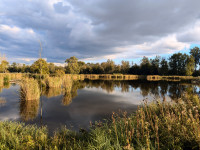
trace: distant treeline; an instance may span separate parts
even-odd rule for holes
[[[132,62],[126,61],[121,61],[121,64],[115,64],[114,60],[109,59],[105,62],[99,63],[87,63],[80,61],[75,57],[71,57],[65,61],[66,65],[65,67],[57,66],[52,63],[48,63],[43,59],[39,59],[30,66],[29,65],[13,63],[10,65],[5,59],[1,60],[0,68],[0,72],[13,72],[32,73],[53,74],[57,72],[63,72],[73,74],[111,74],[115,73],[124,74],[147,75],[186,75],[190,76],[191,75],[196,76],[200,75],[200,72],[198,68],[200,63],[200,49],[197,47],[195,47],[190,50],[190,55],[181,53],[175,53],[170,57],[168,59],[157,56],[153,59],[149,59],[149,58],[144,56],[141,61],[139,65]]]

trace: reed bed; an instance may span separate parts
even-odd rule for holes
[[[6,77],[6,76],[11,80],[20,80],[25,76],[27,75],[24,73],[0,73],[0,79],[2,77]]]
[[[24,78],[20,83],[20,91],[21,99],[26,100],[36,100],[40,98],[40,91],[39,86],[37,80],[36,80],[32,78]]]
[[[139,150],[143,149],[146,150],[155,149],[159,150],[178,149],[186,149],[184,150],[193,149],[200,149],[200,100],[198,96],[188,92],[184,94],[182,98],[172,102],[160,101],[158,100],[151,103],[144,101],[143,105],[139,107],[135,113],[128,115],[125,113],[119,114],[113,113],[111,119],[104,122],[97,122],[91,126],[90,130],[88,131],[81,129],[80,132],[76,132],[63,128],[55,133],[53,137],[49,137],[45,128],[37,128],[34,126],[26,126],[22,124],[7,122],[0,122],[0,149],[70,149],[75,149],[79,150],[86,149],[125,149],[132,150],[134,149]]]
[[[45,80],[47,89],[48,88],[53,88],[51,87],[55,88],[58,88],[62,86],[62,78],[58,77],[47,77]]]
[[[73,81],[71,77],[66,77],[68,78],[64,78],[63,83],[63,87],[65,92],[71,92],[72,87],[73,83]]]

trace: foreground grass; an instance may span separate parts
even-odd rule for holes
[[[26,126],[22,123],[10,122],[0,122],[0,149],[87,149],[91,150],[104,149],[139,149],[167,149],[200,149],[200,113],[199,115],[200,107],[200,101],[198,95],[189,94],[185,94],[182,99],[178,99],[176,102],[165,102],[155,101],[148,105],[146,101],[134,114],[128,116],[124,113],[119,115],[113,113],[111,120],[104,123],[98,122],[91,126],[90,131],[80,130],[80,132],[76,132],[63,128],[58,131],[51,137],[49,136],[45,127],[41,128],[31,125]]]

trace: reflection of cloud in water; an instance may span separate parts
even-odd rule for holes
[[[42,104],[42,118],[40,118],[40,106],[38,103],[37,107],[32,108],[37,108],[34,115],[35,119],[26,121],[27,124],[43,124],[48,126],[51,132],[55,129],[60,127],[60,125],[67,125],[68,128],[72,124],[76,130],[80,127],[88,128],[89,122],[92,121],[101,120],[111,115],[113,111],[118,112],[119,110],[131,112],[136,110],[137,105],[141,104],[142,100],[145,98],[152,100],[156,97],[161,97],[165,96],[167,101],[172,97],[178,97],[188,86],[182,86],[177,83],[155,82],[126,81],[118,82],[111,83],[111,81],[81,81],[80,83],[76,83],[73,87],[70,94],[63,93],[64,95],[60,94],[60,90],[46,93],[49,96],[42,96],[41,99],[40,104]],[[0,120],[17,120],[21,121],[19,116],[20,110],[19,96],[18,93],[19,86],[11,86],[11,89],[4,89],[0,96],[5,97],[8,103],[0,109]]]
[[[20,118],[19,113],[19,96],[18,92],[19,86],[15,86],[13,85],[8,89],[3,89],[1,94],[0,92],[0,96],[2,97],[5,97],[6,101],[6,105],[2,106],[0,110],[0,121],[11,120],[18,120]]]

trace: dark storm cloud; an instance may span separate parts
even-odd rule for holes
[[[133,58],[145,55],[145,50],[147,55],[155,54],[155,48],[162,47],[156,54],[162,54],[166,52],[170,49],[178,50],[184,47],[189,42],[197,41],[200,36],[194,34],[199,25],[200,9],[199,11],[200,0],[195,0],[191,1],[187,0],[176,0],[172,1],[164,0],[128,0],[124,1],[120,0],[88,0],[83,2],[82,0],[33,0],[4,0],[0,2],[0,52],[3,51],[8,57],[13,58],[14,55],[17,58],[37,58],[39,46],[38,39],[42,41],[44,49],[43,56],[49,60],[47,61],[62,62],[67,58],[74,55],[80,58],[85,58],[98,57],[103,58],[108,55],[118,58],[122,54],[126,55]],[[172,39],[166,38],[171,35],[174,35]],[[188,34],[192,38],[186,38]]]

